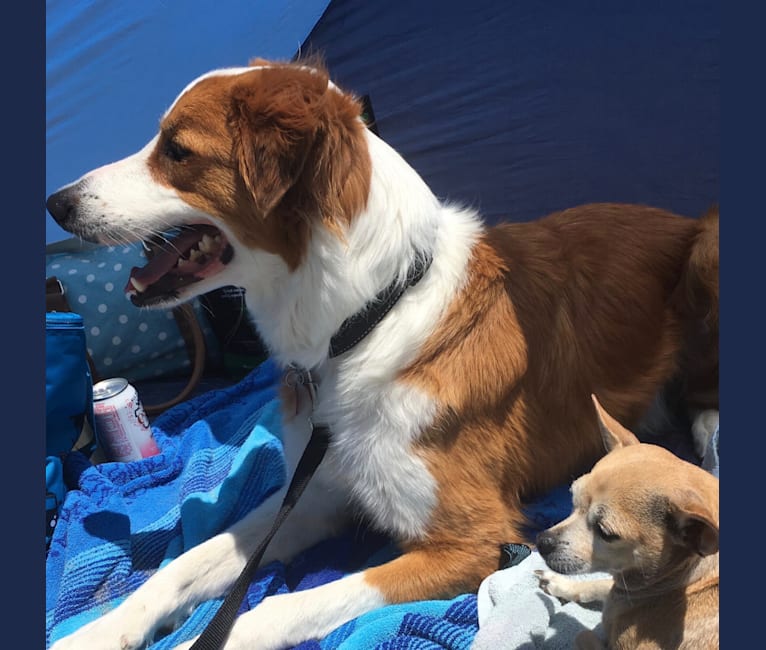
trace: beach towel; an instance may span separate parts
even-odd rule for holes
[[[280,371],[268,360],[236,385],[204,394],[166,412],[151,425],[161,453],[136,462],[93,465],[81,454],[69,454],[64,469],[70,487],[47,555],[46,624],[48,646],[115,607],[157,570],[188,549],[230,526],[280,487],[286,479],[282,456],[280,416],[275,387]],[[466,593],[453,600],[421,602],[383,608],[342,625],[325,639],[300,644],[300,648],[328,648],[468,649],[477,629],[476,595]],[[260,568],[239,611],[248,611],[269,595],[310,588],[396,556],[397,548],[384,536],[359,527],[307,550],[288,564],[273,562]],[[223,599],[202,603],[178,629],[148,645],[153,650],[165,650],[200,633]]]
[[[280,410],[275,389],[281,373],[269,359],[234,386],[209,391],[164,413],[151,424],[161,454],[129,463],[105,463],[93,466],[82,454],[70,453],[63,467],[69,490],[57,521],[46,563],[46,618],[47,646],[114,608],[153,573],[189,548],[226,529],[279,488],[286,479],[282,453]],[[301,650],[469,650],[479,631],[478,595],[469,592],[452,599],[423,601],[385,607],[343,624],[324,639],[299,644]],[[311,588],[395,557],[399,550],[387,537],[359,525],[302,553],[289,563],[272,562],[258,570],[239,612],[254,608],[266,596]],[[527,506],[532,535],[567,517],[571,506],[568,485],[562,485]],[[166,650],[201,633],[223,599],[215,599],[201,604],[179,628],[149,644],[150,650]],[[516,628],[531,629],[531,616],[516,621]]]

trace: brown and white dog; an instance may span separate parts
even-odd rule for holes
[[[719,648],[719,479],[657,445],[643,444],[604,410],[594,396],[607,453],[590,471],[572,484],[573,512],[567,519],[537,536],[537,547],[551,570],[540,573],[541,585],[549,594],[575,602],[603,602],[604,643],[592,630],[581,633],[576,640],[578,649],[608,648],[616,650],[651,649],[710,650]],[[595,571],[609,572],[613,579],[573,580],[563,575]]]
[[[162,118],[159,132],[139,153],[93,171],[49,197],[47,207],[61,226],[85,239],[105,243],[168,238],[166,250],[142,269],[134,269],[127,287],[136,306],[174,305],[224,285],[245,287],[248,309],[276,361],[311,369],[320,380],[313,418],[329,425],[333,436],[326,459],[272,544],[264,561],[288,558],[334,532],[358,512],[399,541],[404,553],[392,561],[311,590],[270,597],[236,622],[225,648],[281,648],[322,636],[349,619],[388,603],[450,596],[476,588],[498,565],[500,543],[523,539],[523,499],[576,477],[600,455],[602,445],[589,395],[596,391],[619,418],[632,425],[643,415],[665,383],[679,375],[709,402],[696,407],[717,408],[717,359],[708,359],[710,332],[717,328],[718,214],[697,220],[638,205],[597,204],[569,209],[536,222],[486,227],[474,211],[442,203],[402,157],[363,125],[357,100],[330,82],[323,66],[256,60],[246,67],[213,71],[188,84]],[[231,529],[184,554],[158,572],[114,610],[55,645],[56,650],[123,650],[140,647],[159,629],[179,619],[199,602],[225,594],[269,525],[282,497],[279,492]],[[341,325],[393,282],[405,283],[409,268],[425,255],[433,260],[429,269],[357,345],[335,358],[329,355],[330,340]],[[288,469],[291,473],[308,438],[308,412],[285,417],[283,436]]]

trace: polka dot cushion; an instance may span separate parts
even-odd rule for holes
[[[81,252],[60,252],[46,254],[46,277],[56,276],[61,282],[71,309],[84,317],[87,347],[101,378],[121,376],[132,382],[156,378],[187,375],[191,369],[191,360],[188,355],[186,345],[171,310],[151,310],[134,306],[123,291],[132,266],[143,266],[146,262],[141,246],[100,246]],[[217,342],[207,319],[198,301],[194,301],[193,307],[204,333],[209,361],[215,362],[219,354]]]

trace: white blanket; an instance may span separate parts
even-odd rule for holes
[[[540,649],[551,650],[572,648],[575,638],[580,631],[587,629],[596,629],[596,633],[600,634],[601,610],[599,604],[592,608],[569,602],[564,604],[560,600],[545,593],[540,587],[535,571],[547,568],[539,553],[534,550],[531,555],[515,566],[495,572],[483,581],[478,592],[478,607],[479,629],[470,650],[525,650]],[[571,576],[576,579],[604,578],[606,573]]]

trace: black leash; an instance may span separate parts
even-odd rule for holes
[[[250,558],[228,594],[214,616],[189,650],[220,650],[228,636],[236,618],[238,610],[269,543],[299,498],[326,453],[330,437],[329,427],[323,425],[315,425],[310,438],[302,455],[271,529]]]
[[[269,543],[297,501],[325,454],[329,443],[330,431],[326,425],[313,425],[311,437],[300,459],[279,511],[269,532],[252,555],[218,610],[189,650],[221,650],[235,621],[239,608]],[[430,267],[433,258],[430,254],[419,251],[408,271],[405,283],[394,281],[383,290],[360,311],[344,321],[330,343],[329,357],[335,357],[349,350],[364,338],[389,312],[408,288],[418,283]],[[311,384],[310,390],[314,390],[313,380],[308,373],[305,383]],[[297,383],[304,383],[304,379],[299,378]]]

